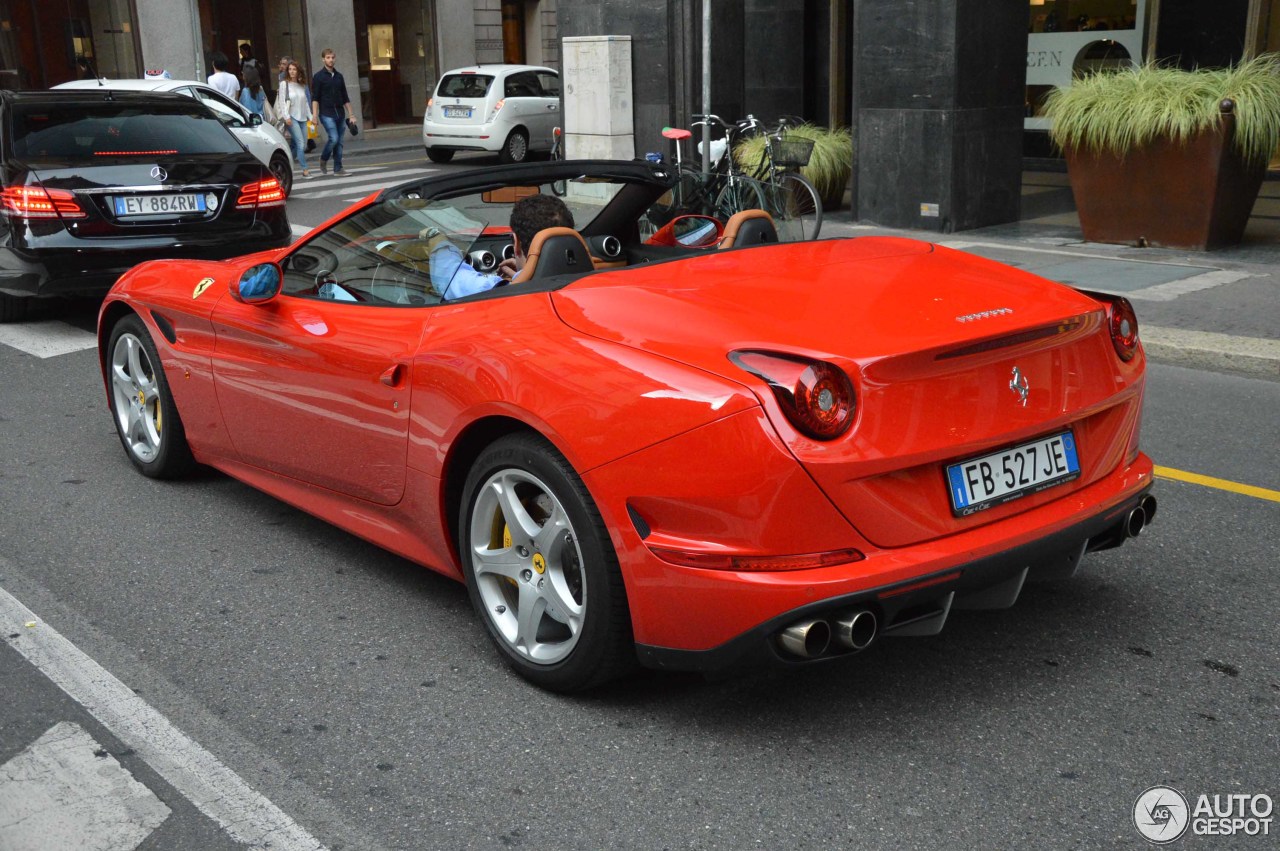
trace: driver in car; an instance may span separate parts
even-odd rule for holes
[[[486,291],[509,282],[524,267],[527,257],[525,250],[539,231],[551,227],[575,227],[572,213],[562,200],[552,195],[537,194],[520,198],[513,206],[509,223],[513,238],[514,256],[502,262],[495,275],[478,272],[466,263],[462,252],[440,229],[432,227],[422,231],[419,236],[428,243],[431,283],[443,300],[456,299]]]

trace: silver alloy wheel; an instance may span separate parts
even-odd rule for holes
[[[162,418],[159,388],[153,367],[141,340],[130,332],[119,335],[112,352],[111,378],[114,406],[119,430],[130,452],[142,463],[149,463],[156,459],[161,447]]]
[[[528,150],[528,142],[524,134],[518,131],[513,131],[507,142],[507,152],[512,162],[523,162],[527,156]]]
[[[573,651],[581,635],[586,614],[587,590],[581,550],[567,511],[548,486],[524,469],[507,468],[494,473],[475,494],[470,539],[475,582],[487,617],[508,647],[521,657],[539,665],[552,665],[564,659]]]

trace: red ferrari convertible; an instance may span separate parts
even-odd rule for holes
[[[809,664],[857,653],[882,636],[934,635],[953,609],[1010,607],[1027,579],[1069,577],[1085,554],[1136,537],[1155,514],[1151,460],[1138,449],[1145,366],[1133,310],[1126,299],[1081,291],[926,242],[880,236],[780,244],[768,215],[750,210],[726,222],[673,211],[666,167],[639,162],[570,162],[478,170],[396,186],[348,209],[291,247],[222,262],[158,261],[139,265],[119,279],[101,308],[98,339],[108,402],[128,458],[146,476],[171,478],[202,462],[467,586],[480,620],[508,664],[542,687],[571,692],[620,676],[635,666],[704,670],[768,662]],[[476,288],[513,250],[511,211],[518,198],[562,196],[575,224],[538,232],[515,283]]]

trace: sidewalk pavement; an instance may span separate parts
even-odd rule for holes
[[[1043,169],[1044,160],[1035,160],[1023,174],[1021,218],[1019,222],[948,234],[879,227],[870,223],[854,222],[847,208],[826,213],[820,236],[894,234],[929,240],[1008,263],[1064,283],[1125,295],[1135,304],[1144,347],[1153,361],[1233,373],[1280,381],[1280,174],[1272,172],[1264,183],[1241,245],[1212,252],[1193,252],[1085,243],[1066,172]],[[420,124],[363,128],[359,137],[346,139],[345,156],[356,157],[399,151],[423,152]]]

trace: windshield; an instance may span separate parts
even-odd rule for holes
[[[80,103],[55,105],[15,103],[12,108],[12,149],[16,158],[25,161],[99,161],[116,158],[226,154],[242,152],[242,147],[207,110],[194,102],[150,103],[145,105],[104,102],[89,104]]]
[[[471,73],[445,75],[440,82],[437,94],[442,97],[481,98],[486,97],[494,76]]]
[[[505,260],[518,264],[511,224],[512,211],[519,199],[538,195],[557,197],[570,210],[575,228],[586,235],[595,231],[634,242],[635,218],[662,188],[643,183],[631,186],[614,178],[583,177],[550,183],[521,185],[492,184],[489,188],[438,198],[423,198],[427,187],[409,186],[358,211],[299,245],[283,263],[285,294],[375,306],[428,306],[498,289],[507,292],[501,266]],[[620,197],[629,187],[635,195],[625,204]]]

